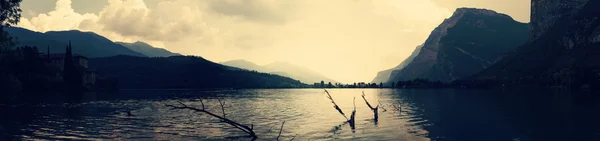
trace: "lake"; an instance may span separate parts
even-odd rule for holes
[[[592,92],[574,92],[563,90],[477,90],[443,89],[328,89],[337,104],[349,117],[353,107],[353,98],[356,105],[356,120],[355,129],[351,128],[342,115],[338,113],[322,89],[258,89],[254,90],[214,90],[210,91],[190,90],[121,90],[119,99],[87,102],[68,107],[66,104],[47,104],[24,108],[5,108],[0,110],[0,137],[9,140],[250,140],[246,133],[221,122],[216,118],[189,110],[171,109],[164,104],[175,104],[180,101],[190,106],[201,108],[200,99],[204,102],[208,111],[222,115],[218,99],[224,101],[226,117],[243,124],[252,124],[259,140],[276,140],[283,121],[285,121],[280,140],[349,140],[388,140],[427,141],[431,140],[448,141],[555,141],[581,140],[600,141],[600,97]],[[361,96],[363,90],[367,100],[374,105],[381,102],[378,121],[373,120],[373,113],[365,103]]]

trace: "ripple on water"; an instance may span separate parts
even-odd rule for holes
[[[69,108],[63,104],[49,104],[41,105],[33,113],[37,116],[31,121],[23,121],[24,126],[16,126],[25,129],[17,135],[24,140],[64,140],[68,139],[83,140],[237,140],[249,140],[245,133],[212,117],[189,110],[174,110],[164,106],[165,103],[176,104],[179,100],[190,106],[201,108],[200,99],[204,102],[207,110],[219,115],[223,114],[217,99],[222,99],[225,103],[225,115],[234,120],[247,125],[253,124],[256,133],[260,135],[260,140],[273,140],[277,137],[282,122],[286,121],[282,133],[282,140],[288,140],[296,136],[294,140],[401,140],[422,141],[431,140],[430,137],[441,139],[448,138],[446,134],[434,133],[444,127],[439,124],[448,124],[442,103],[454,103],[445,99],[437,101],[411,93],[421,93],[417,91],[396,91],[384,89],[364,89],[367,98],[371,104],[381,102],[388,111],[381,111],[377,123],[373,119],[373,114],[361,98],[362,89],[334,89],[330,91],[337,104],[348,116],[356,104],[356,128],[352,129],[345,121],[346,119],[335,110],[332,103],[327,99],[322,89],[299,89],[295,90],[283,89],[277,90],[233,90],[211,91],[174,91],[156,92],[148,91],[135,93],[159,93],[144,99],[133,99],[106,101],[97,101],[78,104]],[[483,106],[479,108],[469,109],[476,113],[496,116],[501,116],[499,107]],[[395,109],[391,105],[399,105],[400,109]],[[432,97],[440,95],[437,91]],[[518,116],[510,116],[510,118],[518,118]]]

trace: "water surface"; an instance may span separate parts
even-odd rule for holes
[[[541,91],[537,90],[485,90],[425,89],[403,90],[381,89],[333,89],[329,90],[336,102],[345,113],[349,115],[353,108],[353,101],[356,105],[356,126],[354,130],[344,122],[345,118],[336,111],[322,89],[260,89],[256,90],[216,90],[210,91],[188,90],[123,90],[119,99],[81,103],[69,109],[65,104],[48,104],[27,108],[2,109],[0,124],[0,137],[17,140],[145,140],[251,140],[246,134],[212,117],[189,110],[173,110],[163,105],[168,104],[175,104],[179,101],[191,106],[200,107],[201,98],[210,112],[222,114],[217,98],[225,101],[225,116],[241,123],[254,125],[254,129],[260,140],[275,140],[278,135],[281,123],[285,121],[280,140],[368,140],[399,140],[422,141],[434,140],[461,141],[494,141],[581,140],[600,141],[600,99],[590,92],[577,92],[550,90]],[[381,103],[378,121],[373,120],[373,113],[367,106],[361,96],[363,90],[371,104]]]

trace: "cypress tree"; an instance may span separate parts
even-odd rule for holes
[[[81,98],[83,90],[82,83],[82,76],[73,61],[72,48],[71,43],[69,40],[69,44],[67,47],[64,59],[63,74],[63,79],[66,85],[66,89],[68,102],[77,102],[82,99]]]

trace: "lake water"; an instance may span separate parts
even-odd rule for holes
[[[176,104],[179,100],[191,106],[200,107],[199,99],[203,100],[210,112],[222,114],[217,98],[224,100],[226,117],[244,124],[253,124],[259,140],[276,140],[282,122],[285,121],[280,140],[291,140],[365,140],[426,141],[430,140],[451,141],[555,141],[581,140],[600,141],[600,99],[595,93],[552,90],[543,91],[539,90],[466,90],[444,89],[429,90],[425,89],[402,90],[382,89],[333,89],[329,90],[335,101],[346,114],[350,114],[353,108],[353,98],[356,98],[356,125],[354,129],[344,122],[346,119],[336,111],[322,89],[260,89],[256,90],[224,90],[206,91],[184,90],[122,90],[120,98],[113,100],[86,102],[67,109],[65,104],[38,105],[32,108],[4,108],[0,116],[0,136],[6,140],[251,140],[245,133],[212,117],[189,110],[174,110],[164,106],[166,104]],[[367,106],[361,96],[363,90],[367,100],[372,104],[382,103],[383,107],[379,109],[379,121],[373,121],[373,113]]]

